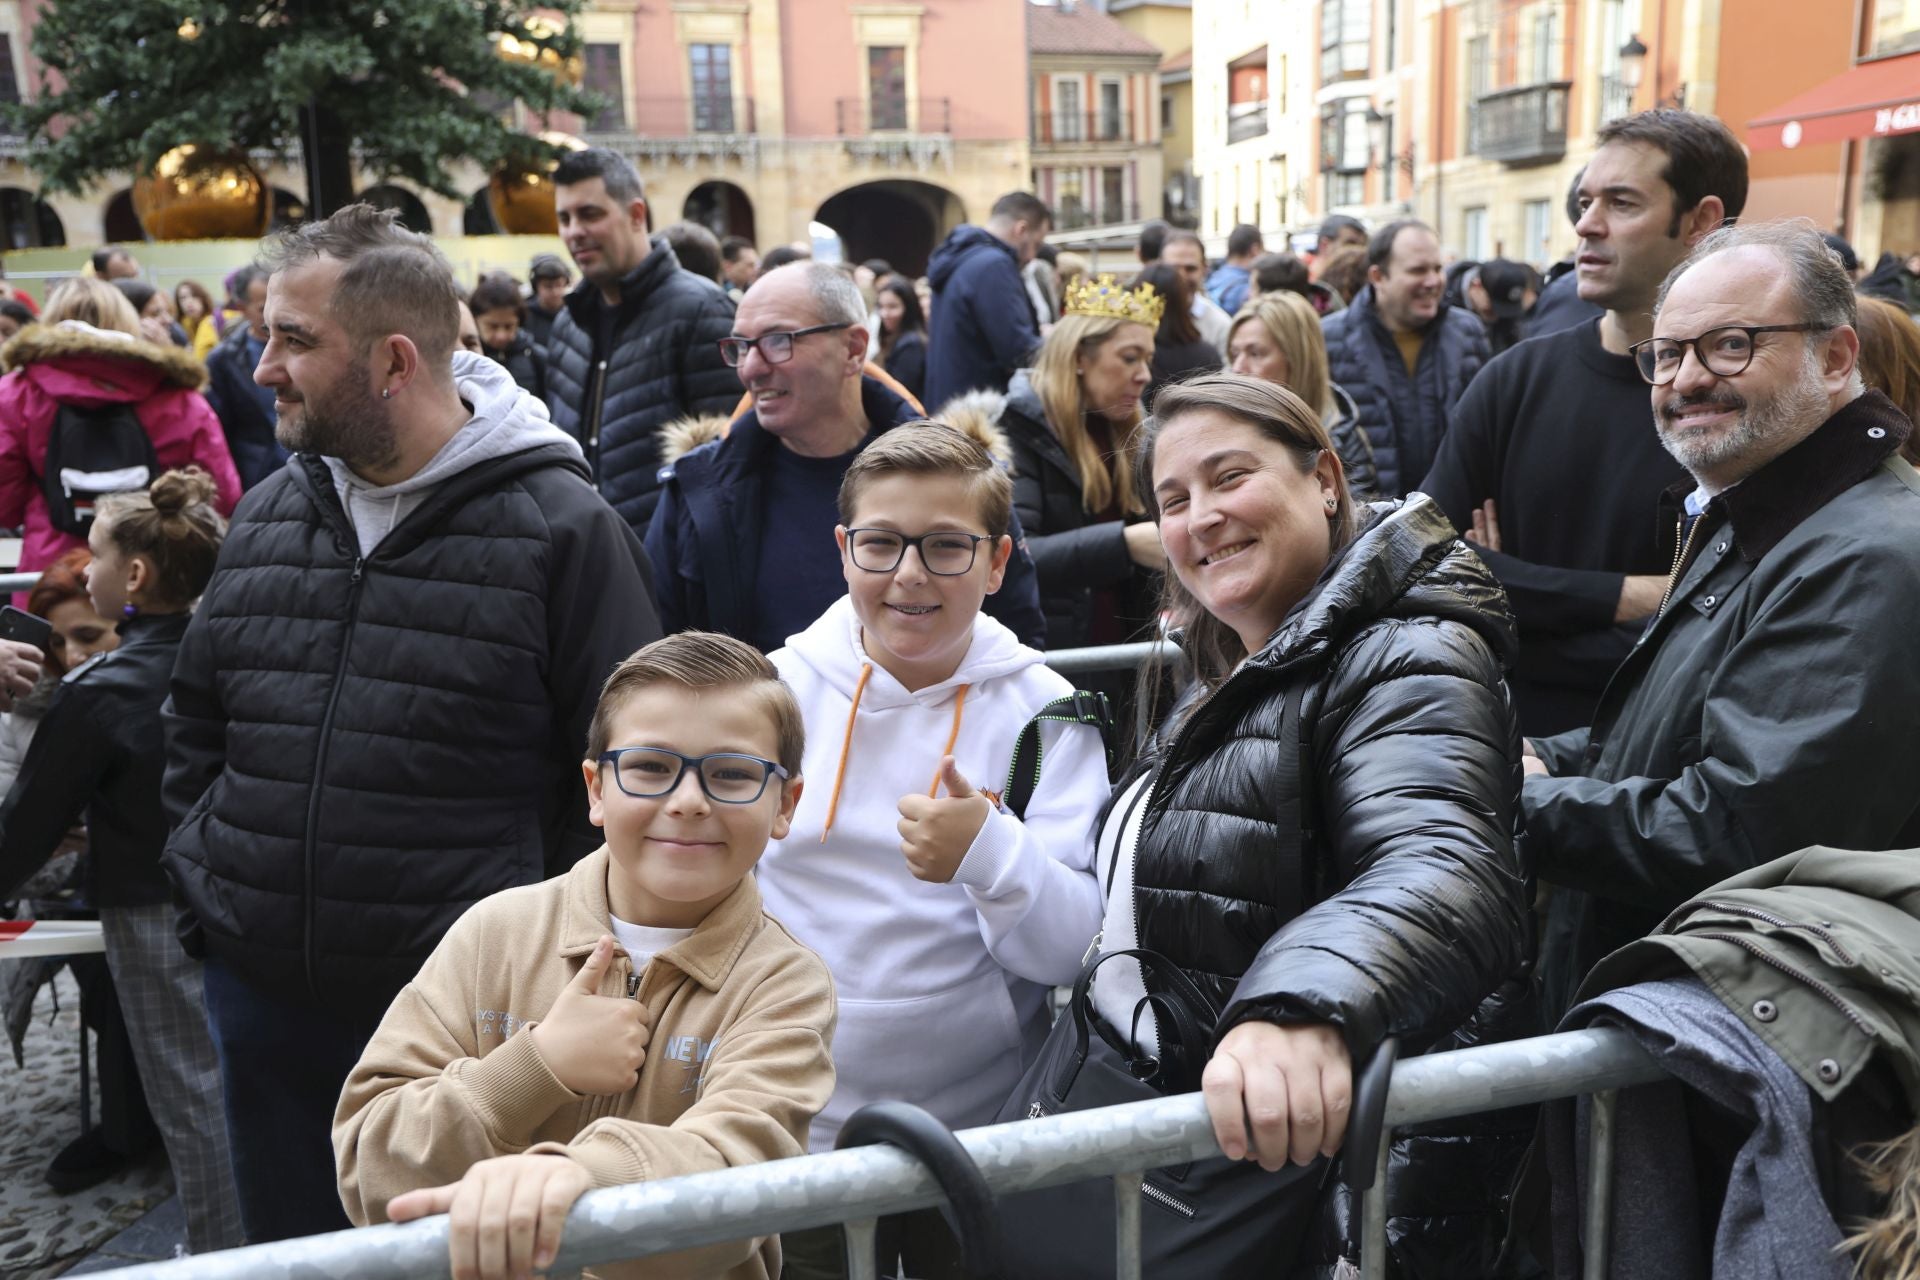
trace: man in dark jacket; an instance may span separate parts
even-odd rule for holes
[[[734,306],[717,284],[681,270],[671,246],[651,243],[646,232],[646,204],[637,172],[623,156],[598,148],[566,154],[553,175],[560,233],[584,279],[568,296],[547,340],[548,404],[554,423],[580,441],[600,492],[642,534],[657,500],[658,428],[686,415],[728,411],[739,392],[715,345],[731,330]]]
[[[391,1000],[467,906],[490,894],[559,873],[599,842],[588,820],[579,758],[601,681],[616,662],[659,634],[643,551],[629,528],[592,490],[579,449],[494,362],[454,349],[460,297],[449,265],[427,238],[394,226],[392,214],[359,205],[287,232],[276,244],[267,315],[272,336],[256,376],[278,395],[280,437],[297,455],[243,503],[183,640],[165,716],[168,755],[164,799],[173,830],[163,858],[183,910],[182,941],[205,958],[207,1009],[221,1068],[243,1222],[251,1242],[344,1228],[330,1139],[332,1114],[344,1080]]]
[[[1659,109],[1606,124],[1582,189],[1578,280],[1586,298],[1607,308],[1603,317],[1524,342],[1495,358],[1474,380],[1457,406],[1433,467],[1420,486],[1477,547],[1506,589],[1524,640],[1511,681],[1525,733],[1544,736],[1589,724],[1601,691],[1658,604],[1670,561],[1657,546],[1659,495],[1686,474],[1653,430],[1646,388],[1628,348],[1651,334],[1653,304],[1660,282],[1704,236],[1742,211],[1747,191],[1746,154],[1728,129],[1710,116]]]
[[[267,343],[264,315],[268,286],[267,273],[251,264],[237,271],[233,293],[242,303],[241,318],[206,356],[208,383],[203,393],[219,419],[243,488],[249,489],[279,469],[289,455],[275,438],[274,391],[255,382],[253,375]]]
[[[1706,238],[1663,288],[1650,341],[1635,348],[1663,441],[1692,477],[1667,492],[1667,545],[1675,570],[1654,619],[1606,688],[1591,728],[1531,741],[1522,801],[1530,863],[1552,890],[1541,966],[1551,1012],[1558,1015],[1591,965],[1715,882],[1815,842],[1868,851],[1920,845],[1920,798],[1911,784],[1911,738],[1920,718],[1920,668],[1902,639],[1920,633],[1920,476],[1897,455],[1913,424],[1879,392],[1861,390],[1853,285],[1809,222],[1726,227]]]
[[[968,224],[955,229],[932,256],[927,274],[934,293],[929,328],[925,405],[931,413],[957,395],[976,388],[1005,392],[1014,371],[1025,365],[1040,341],[1038,325],[1021,273],[1051,228],[1051,210],[1028,192],[1012,192],[995,202],[985,228]]]
[[[1402,497],[1426,474],[1440,445],[1449,412],[1490,354],[1480,321],[1465,309],[1448,307],[1442,300],[1445,280],[1436,236],[1423,222],[1405,218],[1382,227],[1368,242],[1369,287],[1360,291],[1347,308],[1325,318],[1324,329],[1331,377],[1353,397],[1375,460],[1379,497]]]
[[[720,441],[694,450],[663,468],[662,497],[645,542],[658,576],[659,612],[668,631],[697,628],[726,632],[770,653],[811,623],[846,591],[835,535],[839,482],[854,456],[881,431],[923,416],[912,403],[862,371],[867,341],[865,304],[849,278],[833,265],[803,262],[769,271],[751,287],[741,305],[728,352],[754,405]],[[1035,648],[1045,640],[1036,577],[1016,516],[1013,522],[1014,551],[1001,590],[987,599],[985,610]]]

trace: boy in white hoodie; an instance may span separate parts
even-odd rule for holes
[[[1000,585],[1010,554],[1011,481],[983,446],[950,426],[919,422],[890,429],[853,460],[840,487],[838,540],[849,593],[771,658],[799,700],[809,739],[803,770],[815,783],[802,796],[789,835],[769,846],[759,871],[766,908],[829,963],[839,995],[835,1094],[813,1126],[812,1150],[830,1150],[846,1116],[867,1102],[895,1098],[922,1106],[955,1129],[989,1123],[1047,1031],[1049,988],[1073,980],[1100,924],[1103,904],[1092,864],[1094,820],[1109,791],[1104,745],[1098,730],[1079,723],[1044,721],[1038,730],[1044,765],[1022,820],[973,784],[1001,785],[1023,727],[1073,687],[980,606]],[[901,1254],[915,1277],[954,1274],[954,1250],[937,1214],[930,1211],[882,1223],[882,1262]],[[789,1277],[838,1274],[842,1234],[836,1230],[787,1236]]]

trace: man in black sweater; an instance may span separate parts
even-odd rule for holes
[[[1588,724],[1608,679],[1659,602],[1668,569],[1657,549],[1656,507],[1662,491],[1685,474],[1658,441],[1645,388],[1627,347],[1651,335],[1653,303],[1660,283],[1701,238],[1742,211],[1748,187],[1745,154],[1726,127],[1707,115],[1656,109],[1611,122],[1600,130],[1599,146],[1580,183],[1579,297],[1607,309],[1598,320],[1522,342],[1488,364],[1458,402],[1433,467],[1419,487],[1438,502],[1505,585],[1522,635],[1521,653],[1511,681],[1524,733],[1541,736]]]

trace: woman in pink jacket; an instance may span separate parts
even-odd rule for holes
[[[226,516],[242,491],[219,420],[198,390],[206,381],[205,369],[188,351],[139,339],[139,320],[124,295],[104,281],[78,277],[59,286],[49,300],[40,325],[28,327],[0,348],[0,352],[0,527],[25,526],[19,571],[37,572],[72,547],[85,545],[84,536],[59,530],[50,517],[43,482],[51,431],[62,406],[97,409],[116,404],[130,405],[151,442],[160,472],[196,463],[214,477],[219,511]]]

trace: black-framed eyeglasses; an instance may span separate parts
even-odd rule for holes
[[[847,545],[855,567],[874,573],[893,572],[901,563],[909,546],[917,550],[923,565],[929,573],[942,576],[964,575],[973,567],[979,543],[993,541],[990,536],[942,530],[912,537],[884,528],[862,527],[847,529]]]
[[[1680,371],[1688,347],[1692,347],[1699,361],[1709,372],[1721,377],[1734,376],[1746,371],[1754,356],[1756,348],[1755,336],[1764,333],[1824,332],[1833,326],[1806,323],[1784,325],[1719,327],[1689,339],[1657,337],[1633,344],[1630,348],[1641,376],[1649,385],[1662,386],[1671,383]]]
[[[706,796],[717,803],[748,804],[760,799],[771,777],[788,778],[788,771],[773,761],[740,753],[716,753],[695,757],[656,747],[633,747],[604,751],[598,758],[600,765],[612,767],[619,790],[634,798],[658,798],[675,792],[688,769],[694,769]]]
[[[746,358],[749,351],[757,347],[763,359],[772,364],[784,363],[792,359],[795,340],[808,335],[852,328],[851,323],[817,325],[792,331],[774,332],[755,338],[732,336],[717,340],[724,364],[730,367],[738,367]]]

